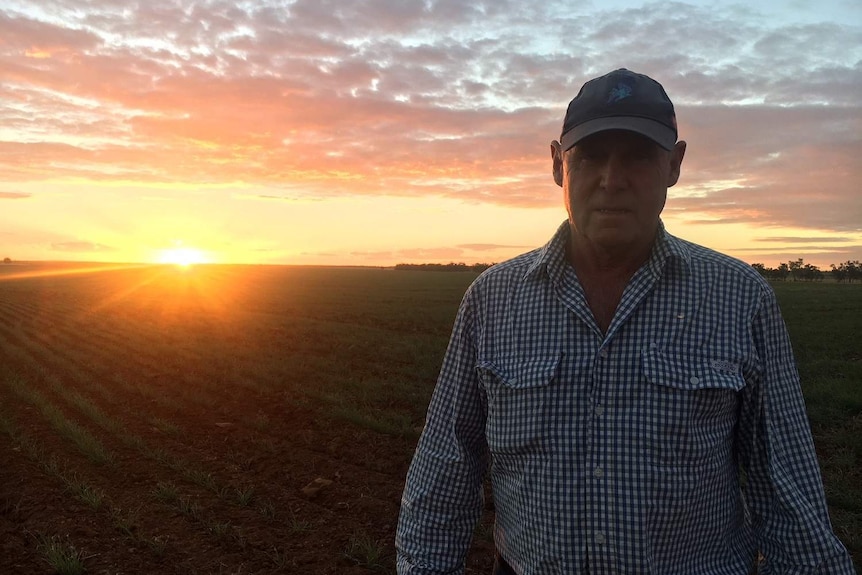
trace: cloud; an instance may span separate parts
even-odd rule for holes
[[[105,252],[115,251],[115,248],[102,244],[85,241],[69,241],[65,242],[56,242],[51,244],[51,250],[70,253],[82,253]]]
[[[0,200],[5,199],[20,199],[29,198],[33,195],[29,193],[11,192],[6,192],[0,191]]]
[[[396,250],[370,251],[354,251],[349,255],[369,260],[388,260],[401,259],[427,261],[452,260],[463,256],[463,250],[456,247],[439,247],[435,248],[411,248]]]
[[[491,244],[479,243],[473,244],[461,244],[456,247],[458,248],[473,251],[491,251],[501,249],[531,249],[536,246],[514,245]]]
[[[300,256],[307,257],[322,257],[326,258],[333,257],[339,257],[340,254],[332,252],[301,252]]]
[[[269,200],[286,201],[290,202],[303,201],[304,199],[300,197],[296,196],[268,195],[270,194],[258,194],[251,197],[256,199]]]
[[[681,135],[690,143],[681,182],[672,192],[666,210],[695,221],[736,222],[850,232],[862,230],[862,208],[856,187],[862,179],[862,65],[862,33],[858,24],[841,21],[786,24],[754,9],[691,6],[684,3],[651,3],[624,10],[550,3],[370,0],[297,0],[289,4],[208,2],[141,4],[135,11],[107,2],[44,1],[37,7],[0,11],[0,63],[4,68],[4,89],[0,101],[0,177],[7,182],[36,182],[46,178],[109,182],[213,184],[228,181],[289,190],[284,196],[264,196],[260,199],[324,198],[336,195],[444,196],[471,202],[526,207],[559,205],[559,192],[549,176],[548,143],[558,135],[565,105],[587,78],[623,66],[659,77],[677,104]]]
[[[754,241],[759,242],[793,243],[803,244],[812,243],[844,243],[856,241],[852,237],[830,236],[828,237],[822,236],[820,237],[773,237],[755,238]]]
[[[453,246],[442,246],[427,248],[408,248],[396,250],[366,251],[354,251],[349,254],[353,257],[368,261],[389,262],[433,262],[444,263],[468,261],[473,262],[478,261],[475,252],[492,252],[498,250],[527,250],[532,249],[536,246],[528,246],[480,243],[472,243]],[[303,255],[336,255],[334,254],[319,254],[315,253]]]

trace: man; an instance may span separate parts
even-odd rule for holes
[[[476,280],[465,294],[405,487],[397,536],[398,570],[401,575],[460,574],[482,506],[482,480],[489,465],[496,515],[497,574],[563,574],[746,575],[763,554],[762,574],[852,574],[850,556],[832,532],[791,348],[772,290],[749,265],[667,234],[660,220],[668,188],[677,182],[687,143],[678,141],[674,107],[659,82],[622,68],[586,83],[568,107],[560,140],[551,144],[554,180],[563,190],[568,218],[546,246],[491,268]]]

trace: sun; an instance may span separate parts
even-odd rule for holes
[[[204,252],[196,248],[183,246],[169,248],[161,251],[157,262],[164,264],[173,264],[183,268],[187,268],[194,264],[198,264],[207,263],[208,260]]]

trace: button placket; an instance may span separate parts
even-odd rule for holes
[[[593,387],[589,399],[592,409],[590,443],[584,471],[589,484],[585,513],[588,518],[586,528],[593,533],[590,546],[596,557],[608,553],[607,533],[608,523],[606,506],[602,502],[606,500],[609,487],[604,464],[607,460],[606,447],[611,421],[601,416],[606,415],[606,404],[613,391],[611,348],[608,340],[599,341],[594,353]]]

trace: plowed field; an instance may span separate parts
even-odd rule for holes
[[[39,264],[0,267],[0,563],[3,573],[53,574],[47,555],[51,547],[81,561],[87,573],[133,574],[252,573],[353,574],[394,571],[393,541],[403,481],[459,299],[474,274],[275,267],[203,266],[186,270],[170,267],[80,270],[80,266]],[[470,562],[470,573],[486,572],[492,555],[488,535],[480,531]]]
[[[185,269],[167,266],[85,266],[81,264],[7,264],[0,266],[0,574],[94,573],[99,574],[353,574],[394,572],[394,537],[402,487],[460,299],[475,273],[245,266],[202,266]],[[862,549],[862,441],[861,285],[775,284],[798,359],[834,527],[857,560]],[[490,573],[492,559],[489,510],[476,532],[467,567],[468,574]]]

